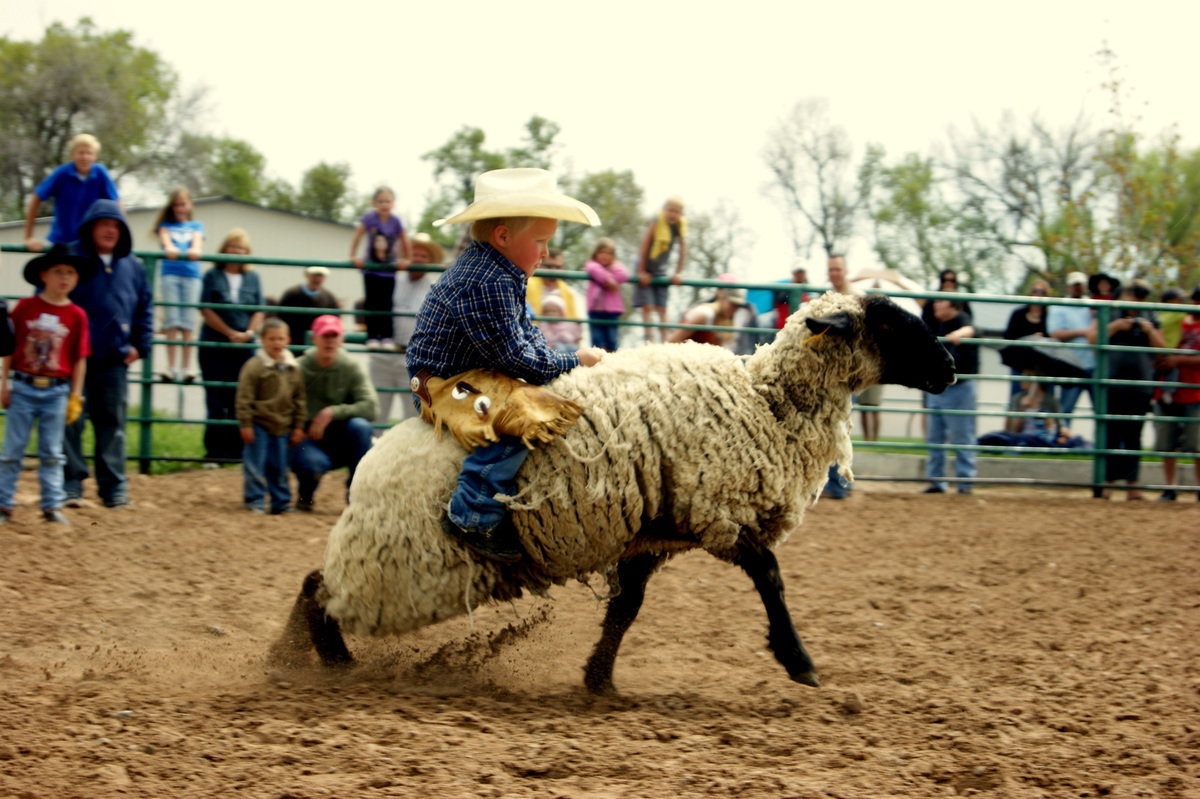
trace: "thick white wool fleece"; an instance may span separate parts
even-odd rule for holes
[[[813,337],[801,319],[844,310],[862,319],[860,299],[827,294],[795,314],[773,342],[744,360],[716,347],[692,343],[647,347],[610,354],[598,367],[577,369],[550,384],[555,391],[584,405],[584,414],[566,435],[534,450],[523,466],[510,508],[528,554],[550,581],[561,582],[595,573],[609,574],[647,519],[670,519],[676,539],[665,548],[702,547],[719,557],[730,558],[738,535],[748,535],[772,547],[795,528],[824,485],[830,463],[850,467],[850,390],[874,383],[880,371],[875,348],[861,341],[861,328],[848,341],[830,336]],[[388,431],[359,464],[352,490],[352,501],[330,534],[324,570],[326,611],[353,634],[398,634],[462,613],[504,591],[505,576],[495,564],[476,562],[440,529],[440,520],[466,453],[450,436],[438,441],[430,426],[414,418]]]

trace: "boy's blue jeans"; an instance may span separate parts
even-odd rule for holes
[[[976,444],[976,417],[972,415],[943,415],[935,412],[928,415],[927,430],[927,443],[938,444]],[[941,394],[926,394],[928,408],[932,410],[974,410],[976,406],[976,383],[968,379],[949,387]],[[947,486],[944,476],[946,449],[929,450],[926,465],[926,476],[932,484],[945,490]],[[976,453],[972,450],[955,450],[955,477],[970,478],[976,476]],[[958,491],[970,492],[971,483],[959,483]]]
[[[529,451],[520,438],[503,435],[499,441],[474,449],[464,460],[450,504],[448,514],[450,520],[462,529],[477,532],[489,532],[501,522],[508,512],[508,507],[493,497],[498,493],[513,495],[515,487],[515,477]]]
[[[288,434],[272,435],[259,425],[253,424],[254,442],[243,445],[244,500],[246,504],[261,507],[265,493],[269,493],[271,512],[279,513],[291,504],[291,493],[288,481]]]
[[[61,508],[66,499],[63,468],[65,461],[63,446],[66,408],[69,385],[64,384],[41,389],[19,381],[11,380],[12,402],[7,411],[3,450],[0,454],[0,507],[11,510],[13,506],[15,489],[22,463],[23,456],[35,422],[38,426],[39,479],[41,490],[41,509],[46,510]]]
[[[530,451],[519,437],[501,436],[499,441],[473,449],[463,462],[454,492],[451,497],[447,517],[461,529],[476,532],[489,532],[499,525],[508,512],[507,506],[494,498],[497,492],[512,496],[515,489],[515,476]],[[420,400],[414,392],[412,402],[420,414]]]

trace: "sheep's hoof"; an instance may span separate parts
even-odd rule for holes
[[[594,696],[601,697],[614,697],[618,694],[614,684],[610,681],[607,682],[595,684],[585,683],[586,690]]]
[[[821,683],[815,671],[809,671],[801,672],[791,676],[792,680],[798,683],[812,687],[817,688],[821,687]]]
[[[346,651],[336,651],[328,652],[319,650],[318,653],[323,667],[335,670],[345,670],[355,665],[353,657]]]

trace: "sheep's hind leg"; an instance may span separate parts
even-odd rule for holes
[[[811,658],[805,650],[792,622],[784,597],[784,587],[776,556],[767,548],[744,537],[739,540],[734,562],[751,577],[766,609],[769,624],[768,645],[777,659],[785,668],[793,681],[815,687],[820,686]]]
[[[603,632],[585,666],[584,682],[588,691],[594,694],[615,694],[612,678],[616,657],[624,635],[635,620],[644,600],[645,588],[650,576],[667,555],[649,552],[636,555],[619,563],[617,569],[619,593],[609,600],[602,628]]]
[[[342,666],[352,663],[353,659],[343,640],[338,622],[327,616],[316,597],[323,580],[321,570],[315,570],[306,577],[290,615],[283,635],[274,653],[274,659],[287,662],[287,653],[306,651],[311,644],[325,666]]]

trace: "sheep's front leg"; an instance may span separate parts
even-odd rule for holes
[[[617,568],[619,594],[609,599],[602,629],[602,634],[586,664],[584,679],[587,690],[594,694],[615,694],[612,678],[616,657],[624,635],[636,618],[644,599],[646,585],[651,575],[667,555],[659,553],[643,553],[620,562]]]
[[[768,645],[777,659],[786,669],[791,679],[797,682],[814,687],[820,686],[811,658],[805,650],[792,622],[784,597],[784,587],[777,560],[774,554],[766,547],[742,537],[739,541],[734,562],[751,577],[766,609],[769,624]]]

